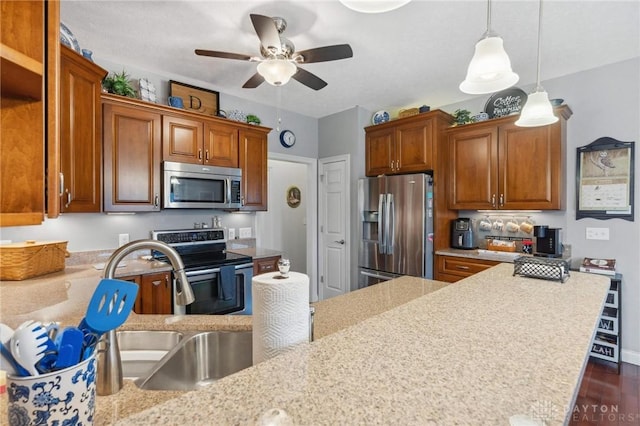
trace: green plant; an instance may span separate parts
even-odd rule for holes
[[[454,111],[453,116],[457,125],[461,125],[469,123],[474,122],[474,120],[471,116],[471,112],[469,110],[463,109],[458,109]]]
[[[136,97],[136,93],[129,79],[129,77],[124,70],[120,73],[109,74],[105,77],[102,82],[103,87],[107,92],[129,97],[134,98]]]
[[[249,114],[251,115],[247,115],[246,119],[247,123],[259,125],[261,124],[261,120],[255,115]]]

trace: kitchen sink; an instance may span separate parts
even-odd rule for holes
[[[207,385],[221,378],[239,371],[252,365],[252,332],[248,331],[231,332],[227,331],[213,331],[211,332],[201,332],[185,338],[159,361],[153,367],[147,375],[139,377],[135,382],[139,388],[147,390],[195,390]]]
[[[168,353],[176,347],[183,337],[183,333],[174,331],[118,331],[117,335],[122,365],[123,378],[135,379],[141,377],[146,377],[157,363]]]

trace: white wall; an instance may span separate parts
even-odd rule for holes
[[[306,263],[307,259],[307,230],[306,217],[309,191],[307,189],[307,166],[302,164],[269,159],[268,164],[269,185],[268,204],[269,210],[265,212],[256,212],[258,245],[265,241],[269,248],[283,251],[283,258],[288,258],[291,262],[291,270],[296,272],[307,273]],[[298,207],[292,208],[286,202],[287,189],[296,185],[301,191],[301,201]]]
[[[626,61],[542,82],[551,98],[563,98],[574,112],[567,124],[567,207],[565,211],[536,213],[535,218],[537,223],[563,228],[564,242],[572,245],[572,258],[595,257],[617,258],[618,271],[623,274],[622,293],[622,359],[640,365],[640,264],[640,213],[637,209],[640,201],[640,143],[640,58]],[[636,159],[634,173],[636,178],[634,195],[636,212],[634,222],[618,219],[603,220],[589,219],[576,220],[575,190],[576,160],[576,148],[586,145],[603,136],[608,136],[619,140],[636,142]],[[468,109],[474,114],[483,110],[488,95],[478,97],[468,101],[440,107],[451,113],[460,107]],[[586,227],[606,227],[610,229],[610,241],[585,240]],[[473,216],[475,212],[460,212],[460,216]],[[523,89],[528,92],[534,87],[522,85]]]

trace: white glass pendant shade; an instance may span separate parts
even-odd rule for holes
[[[468,67],[466,79],[458,86],[462,92],[473,94],[483,94],[496,92],[512,86],[518,82],[520,76],[512,71],[510,60],[503,47],[503,39],[497,36],[487,36],[476,43],[474,55]]]
[[[542,126],[554,123],[559,120],[553,113],[553,109],[549,100],[547,92],[539,86],[536,91],[528,96],[519,118],[515,123],[515,125],[523,127],[533,127]]]
[[[398,8],[406,4],[412,0],[340,0],[341,3],[348,8],[358,12],[367,13],[378,13],[387,12]]]
[[[297,69],[296,65],[287,60],[281,59],[268,59],[258,64],[257,69],[258,73],[270,84],[276,86],[280,86],[286,84],[295,73]]]

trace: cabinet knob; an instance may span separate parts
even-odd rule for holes
[[[202,150],[200,149],[198,149],[198,159],[200,159],[201,161],[202,157]]]
[[[500,194],[499,201],[499,203],[501,207],[504,206],[504,195],[502,194]]]
[[[495,194],[492,194],[491,200],[491,204],[495,209],[496,205],[496,198]]]
[[[471,269],[467,266],[462,265],[458,265],[457,264],[456,269],[464,270],[468,270]]]
[[[64,173],[60,172],[59,175],[59,196],[62,196],[64,193]]]
[[[209,151],[207,150],[205,150],[205,161],[209,161],[210,157],[209,159]]]
[[[155,286],[157,286],[161,284],[161,281],[159,280],[154,280],[156,281],[152,281],[152,284]]]
[[[159,195],[156,193],[154,197],[154,208],[159,208]]]
[[[65,205],[65,208],[67,208],[69,207],[72,200],[72,197],[70,192],[67,188],[67,190],[65,190],[67,197],[67,201]]]

